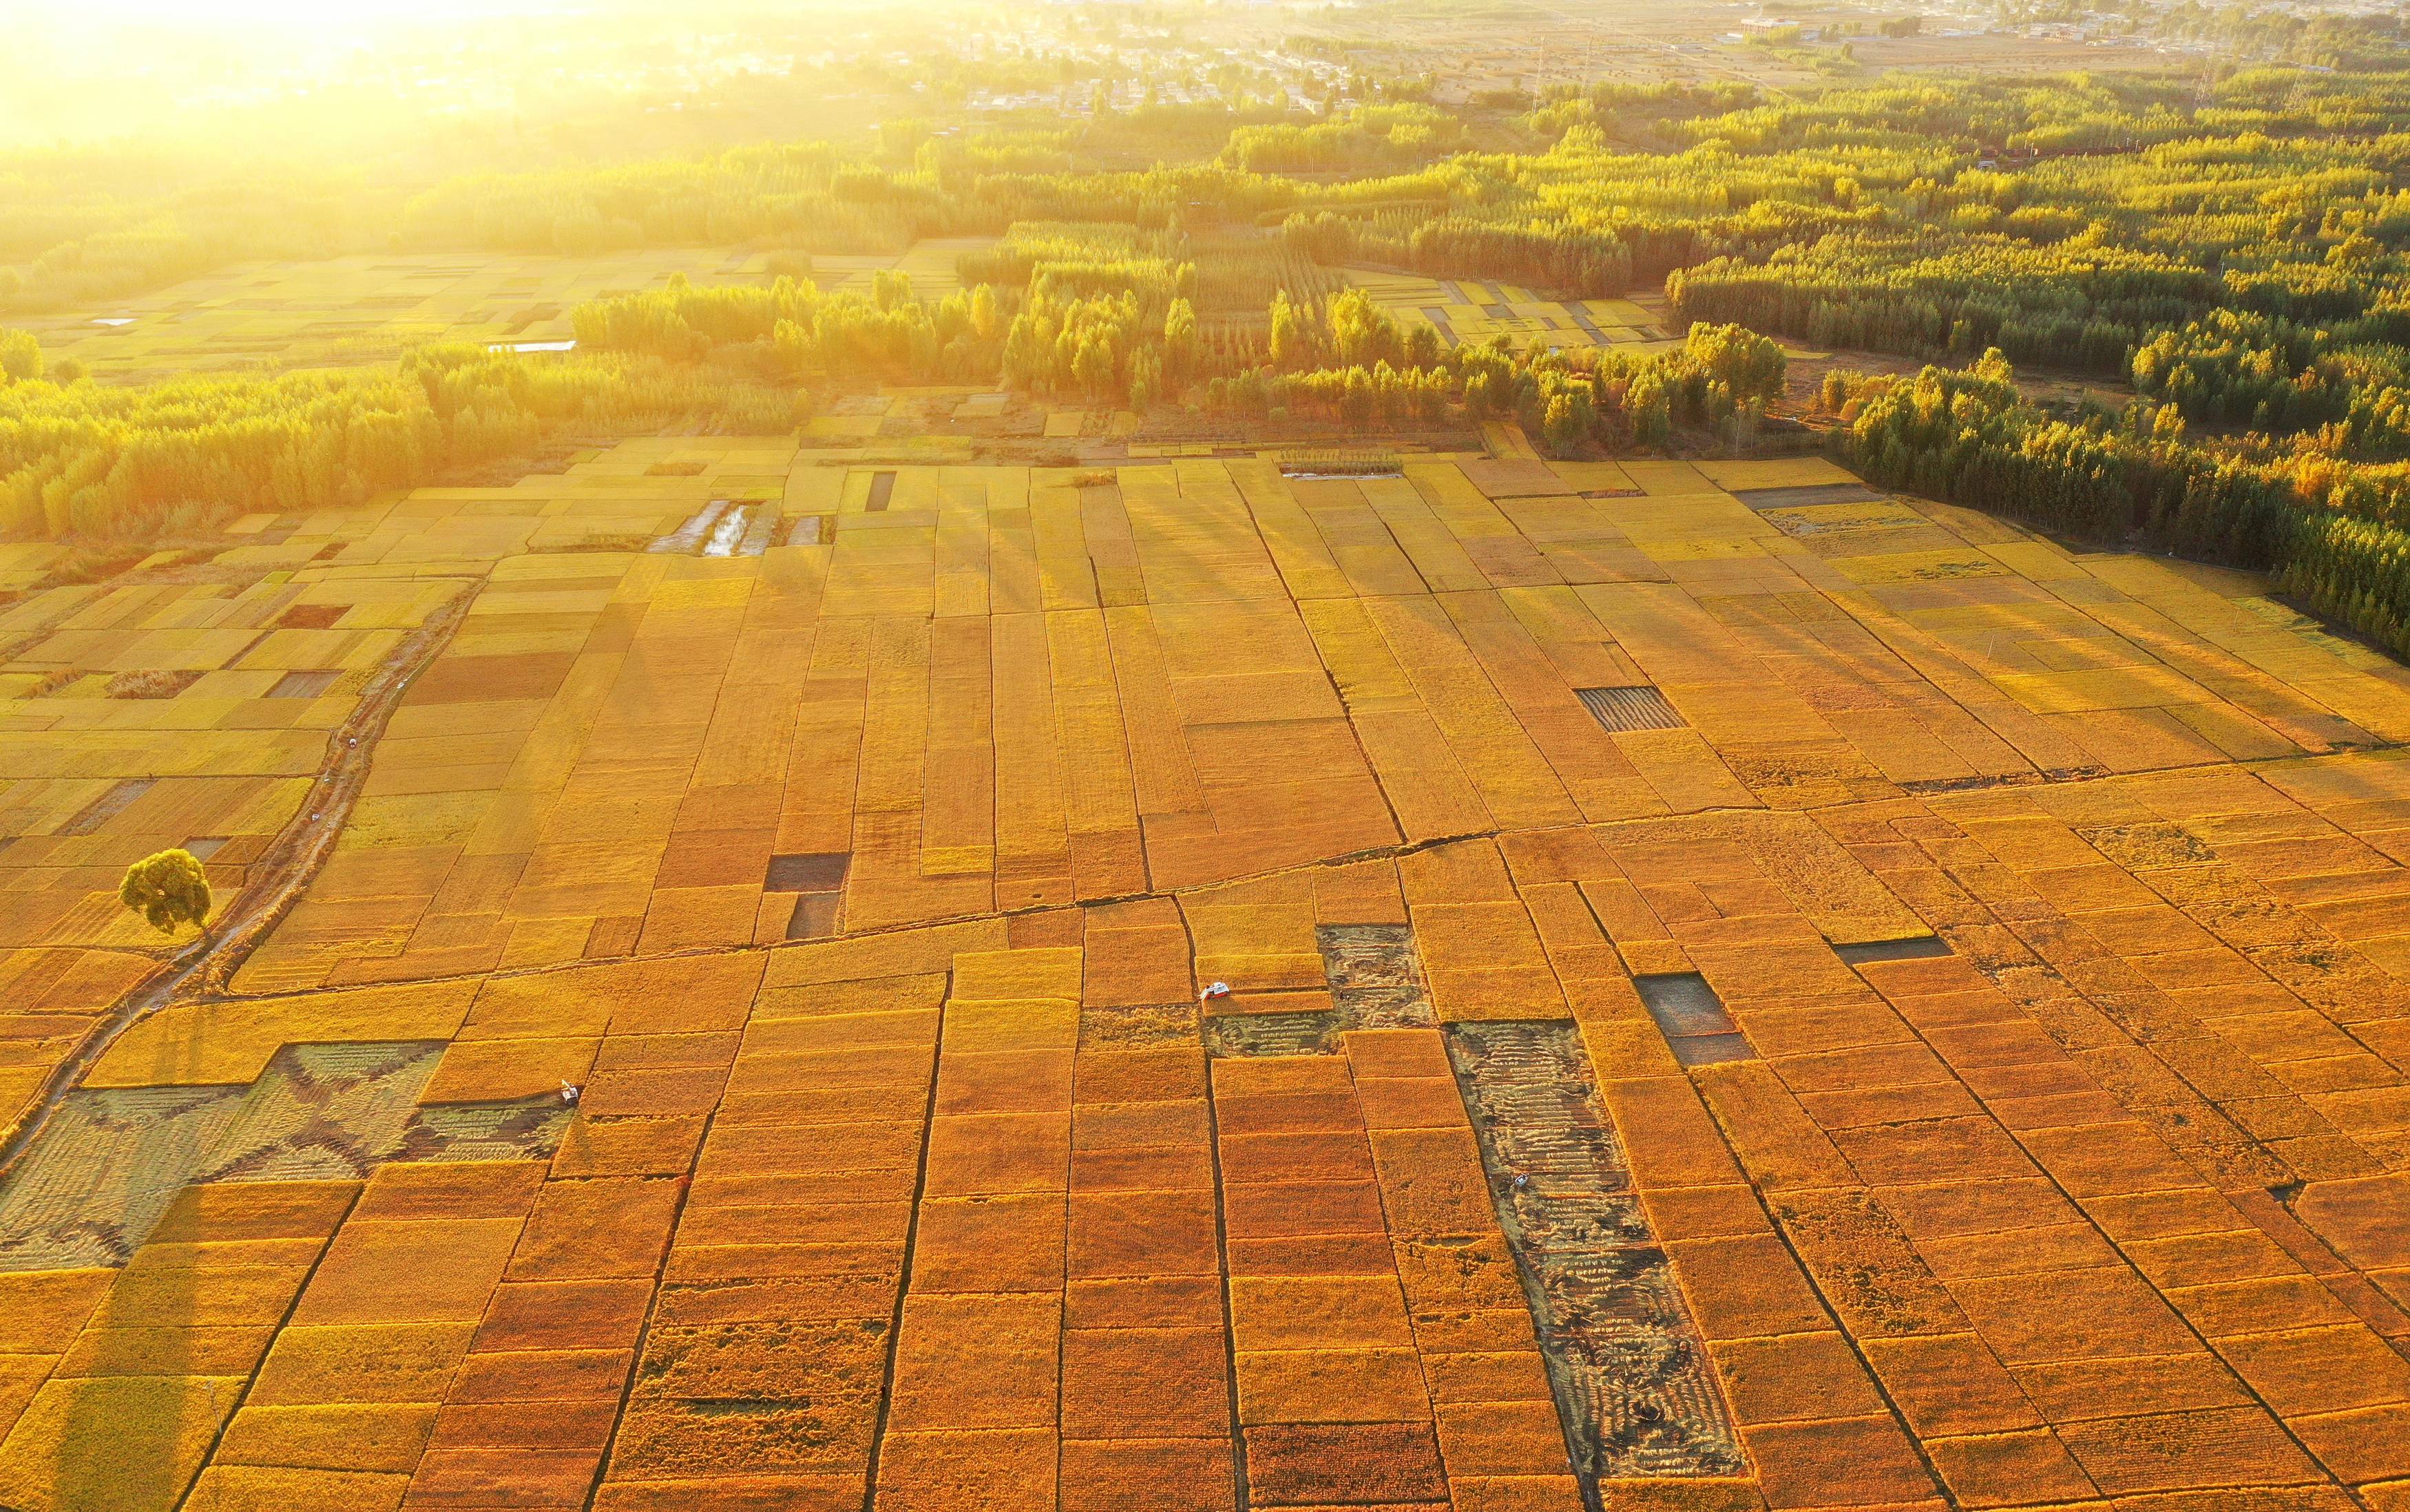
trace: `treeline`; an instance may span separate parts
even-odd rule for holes
[[[823,144],[743,148],[697,158],[450,178],[420,190],[394,182],[370,183],[343,169],[291,170],[271,179],[232,178],[178,158],[172,174],[146,157],[72,154],[65,169],[42,158],[0,166],[0,312],[39,312],[112,300],[249,259],[313,258],[398,247],[585,254],[643,246],[760,244],[806,252],[896,252],[921,237],[1001,228],[993,208],[943,194],[934,173],[849,160]]]
[[[46,360],[36,339],[30,332],[0,328],[0,387],[41,378],[46,372]]]
[[[2202,101],[2190,88],[2156,79],[1890,81],[1769,101],[1746,89],[1603,90],[1555,98],[1530,124],[1560,135],[1547,153],[1452,158],[1445,194],[1415,214],[1377,201],[1301,206],[1284,225],[1289,245],[1325,263],[1372,260],[1441,276],[1498,278],[1582,296],[1667,276],[1687,317],[1751,324],[1817,343],[1966,358],[1997,345],[2018,360],[2122,375],[2136,347],[2211,307],[2295,321],[2366,321],[2410,302],[2410,195],[2393,187],[2410,126],[2410,90],[2400,80],[2285,76],[2292,94],[2272,102],[2269,78],[2246,75]],[[2380,102],[2355,119],[2397,133],[2372,140],[2321,138],[2317,124],[2362,94]],[[1608,126],[1675,146],[1638,153],[1609,146]],[[2225,126],[2280,117],[2281,133]],[[1616,122],[1619,110],[1637,117],[1645,132]]]
[[[1252,173],[1324,173],[1343,171],[1382,171],[1416,164],[1460,148],[1466,139],[1465,127],[1456,116],[1422,103],[1360,106],[1339,117],[1309,124],[1268,124],[1234,128],[1221,154],[1222,162]]]
[[[1183,239],[1169,230],[1143,232],[1134,225],[1109,222],[1015,222],[993,246],[961,255],[956,269],[965,285],[984,284],[1024,290],[1033,297],[1063,300],[1133,291],[1159,313],[1173,299],[1196,299],[1198,269],[1182,255]]]
[[[884,269],[875,273],[869,295],[846,289],[825,294],[810,282],[781,277],[769,285],[694,285],[682,274],[674,275],[664,288],[588,302],[571,313],[580,349],[630,353],[687,362],[712,358],[777,381],[832,374],[847,385],[883,379],[963,382],[983,381],[996,370],[1004,322],[994,290],[984,285],[930,303],[917,298],[906,274]]]
[[[1217,224],[1290,225],[1295,244],[1325,261],[1378,260],[1445,276],[1496,278],[1588,297],[1684,271],[1701,319],[1744,319],[1817,342],[1966,356],[1998,344],[2016,357],[2118,372],[2134,346],[2213,306],[2318,323],[2359,318],[2400,299],[2410,278],[2410,192],[2395,187],[2410,129],[2410,88],[2397,76],[2261,71],[2231,78],[2202,99],[2194,85],[2144,77],[1894,81],[1768,98],[1743,85],[1605,86],[1552,95],[1526,122],[1552,141],[1540,153],[1472,153],[1459,115],[1424,104],[1372,105],[1321,121],[1256,120],[1209,109],[1150,107],[1128,119],[1182,123],[1165,148],[1237,119],[1214,158],[1103,172],[1070,166],[1152,140],[1119,120],[937,136],[914,121],[888,122],[879,150],[858,157],[823,144],[760,146],[673,159],[447,179],[412,194],[332,168],[261,182],[226,176],[199,191],[151,160],[25,157],[1,166],[0,308],[44,309],[116,297],[238,259],[407,246],[585,253],[646,245],[746,244],[794,253],[893,252],[922,237],[1000,234],[1016,225],[1113,222],[1133,229],[1139,254],[1185,260],[1168,247]],[[1113,272],[1048,291],[1063,300],[1094,297],[1121,279]],[[996,268],[977,280],[1026,288],[1026,269]],[[2136,292],[2134,269],[2156,257],[2155,287]]]
[[[1007,385],[1026,390],[1142,410],[1158,400],[1178,394],[1194,376],[1200,354],[1197,319],[1188,299],[1178,298],[1160,307],[1133,291],[1065,298],[1043,293],[1034,294],[1013,319],[1004,342],[1000,377]]]
[[[1294,209],[1308,196],[1311,187],[1288,178],[1217,163],[1159,165],[1141,170],[987,175],[966,187],[963,196],[999,231],[1015,222],[1120,222],[1152,232],[1215,220],[1248,221]],[[1352,186],[1341,185],[1311,191],[1324,195],[1354,193]]]
[[[1429,326],[1401,327],[1357,289],[1328,299],[1318,320],[1283,297],[1271,306],[1270,362],[1236,374],[1209,379],[1199,390],[1208,412],[1249,415],[1312,415],[1350,425],[1436,420],[1459,405],[1467,419],[1510,418],[1520,422],[1554,456],[1575,456],[1606,447],[1662,444],[1678,427],[1747,429],[1783,390],[1786,361],[1776,342],[1738,327],[1697,326],[1677,352],[1640,355],[1609,348],[1517,349],[1503,338],[1446,352]]]
[[[1463,154],[1447,162],[1420,214],[1401,225],[1392,207],[1417,187],[1402,180],[1385,183],[1386,198],[1367,195],[1347,205],[1326,193],[1300,209],[1296,236],[1328,260],[1374,260],[1410,267],[1437,276],[1499,278],[1588,297],[1620,293],[1634,281],[1656,281],[1674,271],[1728,253],[1759,255],[1827,234],[1883,225],[1887,214],[1879,192],[1950,171],[1952,158],[1925,143],[1896,144],[1886,152],[1856,151],[1846,161],[1830,155],[1758,157],[1738,154],[1718,140],[1672,153],[1612,150],[1598,126],[1577,123],[1543,154]]]
[[[1164,230],[1143,231],[1134,224],[1105,221],[1025,221],[1013,224],[994,243],[957,257],[957,273],[964,284],[1025,284],[1041,265],[1051,262],[1070,263],[1128,261],[1143,255],[1164,257],[1169,254],[1170,233]]]
[[[2027,520],[2048,529],[2110,544],[2135,542],[2179,555],[2277,574],[2280,586],[2319,612],[2410,656],[2410,471],[2398,464],[2372,466],[2310,454],[2262,461],[2232,456],[2188,438],[2176,409],[2137,400],[2121,415],[2055,416],[2022,398],[2006,356],[1995,351],[1961,371],[1928,367],[1914,378],[1829,376],[1824,397],[1843,421],[1833,434],[1838,458],[1879,484]]]
[[[1224,414],[1299,412],[1352,423],[1438,419],[1459,405],[1469,418],[1515,417],[1561,456],[1614,444],[1662,444],[1680,427],[1748,427],[1782,390],[1785,359],[1773,341],[1734,326],[1696,325],[1679,352],[1643,356],[1610,349],[1518,349],[1503,339],[1450,352],[1430,325],[1401,325],[1360,289],[1347,289],[1314,305],[1273,294],[1260,364],[1242,347],[1205,340],[1192,304],[1152,278],[1069,294],[1049,286],[1042,260],[1023,290],[981,284],[936,303],[919,300],[900,274],[879,273],[868,297],[783,278],[770,286],[699,287],[678,278],[661,290],[595,301],[572,313],[582,349],[719,367],[775,379],[823,378],[843,385],[881,377],[1005,384],[1029,392],[1142,410],[1158,401],[1185,400]]]
[[[137,536],[201,528],[246,512],[290,512],[358,502],[378,491],[424,484],[455,467],[530,451],[547,434],[609,432],[710,417],[738,431],[788,429],[797,421],[793,394],[691,366],[616,356],[507,354],[472,345],[422,347],[390,369],[291,374],[270,379],[224,377],[128,386],[56,383],[36,375],[0,384],[0,529],[16,535]],[[11,373],[26,368],[18,343],[0,343],[0,359]]]
[[[1929,367],[1913,379],[1879,376],[1828,384],[1825,399],[1839,407],[1838,444],[1848,464],[1878,483],[2033,521],[2044,528],[2117,544],[2138,535],[2156,547],[2245,567],[2272,566],[2289,523],[2282,485],[2182,443],[2181,427],[2169,428],[2147,405],[2130,411],[2122,425],[2098,414],[2078,421],[2057,417],[2023,400],[2007,356],[1995,350],[1961,371]]]
[[[1014,222],[1111,220],[1159,230],[1191,218],[1245,220],[1295,208],[1307,191],[1294,181],[1222,163],[1173,164],[1139,171],[1073,172],[1058,134],[1001,131],[924,141],[902,163],[849,156],[824,143],[743,147],[697,157],[450,177],[429,184],[370,182],[334,167],[252,179],[216,174],[183,158],[89,153],[0,159],[0,312],[38,313],[122,298],[249,259],[309,258],[409,248],[588,254],[652,245],[751,245],[808,254],[894,253],[923,238],[1001,233]]]
[[[1141,409],[1185,387],[1195,374],[1202,351],[1195,308],[1197,267],[1178,257],[1185,243],[1175,231],[1093,222],[1018,222],[993,249],[961,259],[961,276],[990,275],[1001,283],[1000,301],[1013,312],[1002,351],[1001,382],[1032,392]]]
[[[775,381],[820,380],[844,387],[885,380],[1007,385],[1028,391],[1137,409],[1182,392],[1198,374],[1206,351],[1191,298],[1194,267],[1135,254],[1125,227],[1100,227],[1092,238],[1080,226],[1056,225],[1018,227],[1000,253],[981,254],[980,266],[1005,272],[1026,270],[1023,287],[980,283],[934,302],[918,298],[907,275],[888,269],[874,273],[870,291],[822,291],[809,282],[782,277],[770,285],[696,285],[678,274],[661,289],[590,301],[571,313],[580,347],[694,363],[706,360]]]
[[[1919,140],[1945,152],[1974,155],[2029,145],[2031,135],[2076,123],[2110,120],[2146,135],[2148,123],[2174,119],[2198,100],[2192,83],[2150,75],[2068,74],[2055,76],[1892,77],[1868,83],[1755,100],[1720,113],[1698,112],[1672,124],[1667,130],[1687,145],[1720,141],[1731,150],[1759,155],[1848,148],[1893,149]]]
[[[1667,124],[1705,116],[1721,116],[1761,102],[1762,96],[1756,85],[1739,80],[1672,80],[1646,85],[1601,83],[1583,88],[1558,85],[1543,94],[1541,103],[1525,118],[1526,128],[1553,139],[1577,124],[1592,126],[1634,144],[1671,147],[1681,145],[1664,135]]]
[[[2383,68],[2398,65],[2405,33],[2401,16],[2390,13],[2299,12],[2271,7],[2214,8],[2205,5],[2178,5],[2150,16],[2153,32],[2212,42],[2247,56],[2276,57],[2290,63],[2330,68]]]
[[[1695,319],[1739,320],[1816,343],[1966,359],[1996,345],[2014,360],[2123,376],[2141,347],[2214,310],[2259,315],[2280,322],[2357,325],[2358,333],[2331,344],[2401,340],[2399,313],[2410,307],[2410,196],[2395,187],[2410,126],[2410,87],[2401,76],[2339,77],[2258,73],[2230,80],[2206,100],[2164,80],[1948,80],[1827,93],[1674,124],[1702,150],[1737,150],[1762,168],[1806,169],[1817,157],[1886,167],[1831,187],[1834,199],[1875,206],[1865,226],[1764,246],[1730,245],[1668,281],[1679,309]],[[1897,164],[1938,150],[1952,157],[1905,180]],[[2340,418],[2330,397],[2310,396],[2303,417]],[[2381,136],[2337,136],[2322,124],[2348,120]],[[2287,398],[2263,389],[2250,402],[2271,401],[2280,424]],[[2166,352],[2149,361],[2175,369],[2197,365]]]
[[[1726,256],[1668,276],[1667,297],[1682,318],[1732,321],[1799,337],[1812,344],[1924,354],[1977,354],[1997,346],[2012,359],[2115,373],[2146,329],[2182,320],[2226,291],[2217,276],[2160,254],[2124,249],[2090,236],[2043,247],[2009,238],[1930,235],[1828,237],[1804,247],[1783,249],[1762,263]]]
[[[2289,542],[2287,556],[2278,573],[2278,589],[2301,600],[2316,616],[2345,624],[2391,648],[2397,655],[2410,657],[2410,533],[2393,525],[2331,511],[2303,515]]]
[[[1633,255],[1619,237],[1561,226],[1503,224],[1450,215],[1422,222],[1399,236],[1383,218],[1367,219],[1320,211],[1291,215],[1282,225],[1287,246],[1325,265],[1367,262],[1401,266],[1433,277],[1502,279],[1576,298],[1619,297],[1630,290]]]

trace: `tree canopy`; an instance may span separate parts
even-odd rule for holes
[[[211,905],[211,892],[202,865],[182,848],[162,850],[128,865],[118,894],[124,908],[142,916],[156,931],[172,935],[184,925],[205,926]]]

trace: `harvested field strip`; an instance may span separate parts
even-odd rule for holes
[[[1504,1022],[1452,1025],[1446,1032],[1449,1057],[1480,1141],[1484,1169],[1532,1310],[1575,1465],[1594,1505],[1602,1479],[1737,1476],[1748,1466],[1705,1349],[1664,1251],[1658,1246],[1634,1191],[1622,1151],[1597,1097],[1590,1063],[1572,1023]]]
[[[1619,733],[1686,728],[1686,722],[1658,689],[1643,685],[1635,686],[1578,689],[1575,693],[1604,729]]]
[[[1757,1052],[1738,1027],[1713,989],[1697,972],[1634,977],[1633,987],[1674,1053],[1677,1062],[1688,1067],[1757,1058]]]
[[[126,810],[154,786],[153,780],[147,778],[129,778],[116,783],[98,798],[79,812],[56,832],[64,836],[80,836],[96,833],[112,819]]]
[[[1882,502],[1890,497],[1859,484],[1853,482],[1784,487],[1741,487],[1733,489],[1735,497],[1752,509],[1764,510],[1844,503]]]
[[[1836,953],[1845,962],[1853,966],[1873,962],[1934,958],[1952,953],[1946,942],[1932,937],[1916,937],[1908,938],[1836,945]]]
[[[540,1160],[550,1156],[569,1121],[569,1111],[556,1095],[506,1102],[422,1105],[419,1098],[445,1049],[442,1041],[289,1045],[279,1051],[259,1081],[250,1085],[84,1089],[70,1093],[43,1137],[0,1183],[0,1272],[124,1265],[182,1188],[192,1184],[362,1179],[387,1161]]]
[[[699,554],[707,558],[725,558],[737,555],[748,533],[758,511],[754,506],[737,505],[723,512],[702,544]]]
[[[1330,1007],[1291,1011],[1250,1002],[1237,1011],[1221,1011],[1210,1001],[1204,1025],[1207,1045],[1213,1055],[1289,1055],[1336,1053],[1343,1033],[1366,1028],[1432,1027],[1436,1021],[1408,925],[1337,924],[1318,926],[1314,932]]]

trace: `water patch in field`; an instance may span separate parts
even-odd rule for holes
[[[738,555],[751,528],[757,505],[738,505],[722,513],[712,528],[699,553],[704,558],[729,558]]]
[[[692,554],[711,533],[731,506],[728,500],[715,500],[704,505],[675,531],[653,542],[647,550],[659,554]]]

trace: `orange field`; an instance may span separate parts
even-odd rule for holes
[[[1078,468],[899,464],[768,437],[638,441],[509,487],[429,489],[344,514],[254,517],[222,565],[254,583],[43,589],[0,614],[0,883],[8,889],[2,1093],[18,1108],[152,958],[112,893],[126,860],[207,836],[222,900],[299,801],[367,667],[460,592],[469,615],[399,705],[332,856],[230,983],[138,1022],[109,1047],[0,1195],[0,1506],[47,1512],[586,1508],[605,1512],[1985,1507],[2410,1509],[2410,675],[2216,571],[2063,547],[1981,515],[1873,492],[1822,461],[1545,463],[1525,456],[1415,456],[1386,475],[1290,477],[1270,456],[1198,456]],[[736,555],[651,549],[703,515],[743,523]],[[196,674],[168,697],[111,696],[109,678],[149,669]]]

